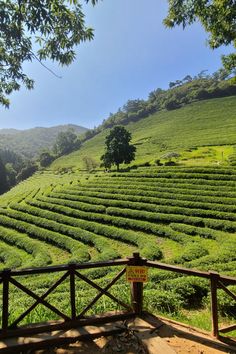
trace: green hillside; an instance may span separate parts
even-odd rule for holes
[[[236,277],[236,168],[230,165],[234,159],[234,146],[236,139],[236,97],[230,97],[221,99],[199,102],[174,111],[159,113],[126,126],[132,133],[137,149],[136,168],[129,171],[105,173],[99,170],[89,173],[83,169],[95,169],[103,150],[105,132],[84,143],[81,150],[56,160],[48,170],[39,172],[0,197],[0,268],[18,268],[72,262],[95,261],[129,256],[135,251],[139,251],[141,255],[150,259],[191,268],[206,270],[213,270]],[[149,281],[145,286],[145,308],[209,330],[211,324],[209,312],[210,304],[209,284],[203,280],[164,271],[152,270],[149,275]],[[221,318],[226,325],[235,319],[236,302],[227,298],[219,290],[219,306]],[[176,166],[155,166],[145,167],[137,166],[147,162],[151,163],[167,151],[177,151],[183,155]],[[11,293],[10,312],[11,322],[17,317],[18,311],[26,309],[29,299],[16,289]],[[25,285],[42,294],[54,283],[54,277],[44,276],[25,280]],[[78,282],[76,290],[78,312],[95,294],[91,288]],[[89,276],[103,286],[112,279],[114,270],[107,268],[102,270],[97,269],[88,271]],[[68,309],[64,294],[70,283],[63,283],[49,298],[62,309]],[[50,319],[50,311],[40,306],[23,322],[40,321]],[[128,285],[122,278],[112,291],[122,300],[128,301]],[[115,310],[110,299],[101,299],[93,311]],[[229,288],[235,292],[235,287]]]
[[[0,232],[1,266],[14,268],[64,263],[74,261],[79,262],[110,259],[127,256],[138,250],[141,255],[151,259],[192,268],[207,270],[212,269],[224,274],[236,276],[236,235],[236,171],[234,167],[215,167],[159,167],[139,168],[133,172],[88,174],[76,173],[56,174],[49,172],[37,174],[0,197]],[[186,322],[209,329],[210,325],[209,306],[209,284],[201,280],[159,270],[149,274],[149,281],[145,289],[146,302],[145,307],[163,314],[180,318]],[[220,297],[219,306],[224,323],[229,323],[234,316],[236,303]],[[15,290],[12,296],[10,312],[12,321],[17,315],[15,308],[23,309],[27,306],[28,298]],[[30,281],[30,288],[44,293],[54,281],[53,277],[43,276],[34,280],[26,280],[26,286]],[[78,310],[95,295],[89,286],[80,287],[78,282]],[[108,269],[90,271],[91,278],[104,285],[113,275],[113,270]],[[69,284],[63,284],[53,296],[52,301],[65,310],[68,306],[63,295]],[[127,302],[127,284],[122,279],[112,291]],[[50,311],[41,308],[24,321],[36,321],[49,318]],[[112,303],[106,299],[98,303],[94,311],[113,310]]]
[[[137,165],[147,162],[154,163],[154,161],[162,156],[165,152],[174,151],[181,154],[181,162],[185,164],[194,163],[195,165],[204,163],[209,164],[222,163],[222,152],[223,154],[223,162],[227,163],[226,159],[233,153],[233,146],[236,142],[236,96],[229,97],[196,102],[179,109],[171,111],[163,111],[150,116],[135,123],[131,123],[125,127],[132,133],[132,142],[136,145],[137,151],[136,161],[132,163]],[[95,165],[100,163],[100,158],[104,149],[104,140],[108,130],[106,130],[86,142],[80,150],[57,160],[53,163],[52,168],[68,167],[72,166],[76,168],[86,168],[85,159],[93,161]],[[196,151],[196,147],[207,147],[211,148],[206,148]],[[190,149],[194,149],[191,153]]]
[[[68,124],[70,125],[61,125],[53,127],[48,128],[38,127],[26,130],[6,129],[0,129],[0,149],[8,149],[24,156],[28,158],[31,158],[38,154],[40,150],[47,148],[51,149],[59,132],[68,130],[70,128],[74,129],[77,134],[82,134],[89,129],[79,126],[75,125]]]

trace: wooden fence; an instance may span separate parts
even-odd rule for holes
[[[126,266],[145,266],[149,268],[155,268],[208,279],[210,288],[211,300],[212,336],[219,338],[221,333],[226,333],[236,329],[236,325],[230,326],[219,330],[218,317],[217,294],[217,288],[223,289],[228,296],[232,297],[236,302],[236,295],[231,292],[227,287],[229,285],[236,285],[236,278],[227,276],[223,276],[213,271],[207,272],[199,271],[147,260],[140,257],[139,253],[134,253],[133,256],[126,259],[122,259],[104,262],[91,262],[80,264],[76,263],[64,265],[18,270],[13,270],[7,269],[0,272],[0,283],[2,283],[2,321],[0,334],[0,338],[6,338],[40,333],[53,330],[64,329],[69,329],[90,324],[106,323],[134,317],[142,314],[143,310],[143,282],[131,282],[130,304],[125,303],[109,292],[110,288],[126,273]],[[11,323],[9,323],[9,287],[10,283],[36,301],[16,319]],[[33,275],[48,274],[52,274],[57,272],[62,273],[60,277],[41,297],[21,283],[22,279]],[[62,319],[60,320],[42,324],[39,323],[33,326],[19,326],[20,322],[39,304],[43,305]],[[86,269],[110,267],[116,267],[121,266],[123,267],[104,289],[80,272]],[[63,313],[55,306],[49,303],[46,299],[67,277],[69,280],[69,289],[68,294],[70,305],[70,315]],[[79,313],[77,313],[76,302],[76,279],[78,278],[97,290],[99,292],[84,309]],[[85,317],[86,314],[92,307],[104,294],[125,310],[112,315],[101,314],[95,317]]]

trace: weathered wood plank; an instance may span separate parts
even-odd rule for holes
[[[57,321],[52,321],[44,323],[39,323],[31,325],[27,325],[17,329],[8,330],[5,336],[3,332],[0,336],[0,340],[4,341],[8,338],[28,336],[40,333],[50,332],[58,330],[70,330],[71,328],[75,328],[84,326],[89,325],[96,325],[114,322],[119,321],[124,321],[135,317],[135,314],[132,312],[123,312],[121,311],[116,313],[112,312],[102,314],[98,316],[91,316],[83,318],[78,320],[64,321],[61,320]]]
[[[2,354],[8,353],[12,354],[19,353],[23,351],[46,348],[50,346],[58,346],[73,343],[79,340],[93,339],[102,336],[107,336],[123,332],[125,327],[122,327],[122,321],[118,327],[119,322],[114,324],[105,324],[100,327],[98,326],[89,326],[81,327],[65,331],[55,331],[48,333],[38,334],[33,336],[19,337],[9,338],[1,342],[0,343],[0,353]]]

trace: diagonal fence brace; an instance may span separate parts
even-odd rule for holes
[[[50,304],[41,297],[36,294],[14,279],[12,278],[10,278],[10,282],[28,295],[38,301],[38,303],[42,304],[46,307],[50,309],[51,311],[55,313],[61,317],[65,320],[70,320],[70,318],[57,309],[57,308]]]
[[[132,308],[128,305],[124,303],[120,300],[118,299],[107,291],[112,285],[114,285],[117,280],[125,273],[126,269],[122,269],[112,281],[104,288],[102,288],[98,285],[80,273],[76,271],[75,272],[75,273],[79,278],[83,280],[96,289],[100,292],[91,302],[77,317],[77,319],[81,318],[99,299],[102,295],[106,295],[107,296],[114,301],[125,308],[130,311],[131,310],[132,312]]]
[[[36,300],[34,304],[33,304],[22,314],[8,327],[10,328],[14,328],[31,312],[39,303],[40,305],[40,299]],[[58,279],[56,283],[43,294],[40,298],[42,300],[44,300],[52,291],[56,289],[58,285],[59,285],[69,276],[69,272],[67,271],[63,276]]]

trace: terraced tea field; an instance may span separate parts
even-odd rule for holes
[[[15,268],[67,263],[74,261],[78,262],[113,259],[128,256],[137,251],[149,259],[196,269],[213,270],[236,277],[236,169],[232,167],[150,167],[121,173],[93,174],[82,176],[73,174],[60,177],[47,172],[35,176],[0,198],[0,229],[1,267]],[[145,286],[146,301],[145,306],[150,309],[177,317],[197,325],[200,318],[208,318],[209,302],[209,284],[203,280],[164,271],[152,270],[149,275],[149,281]],[[12,286],[12,299],[10,311],[11,320],[16,317],[18,309],[22,309],[31,301]],[[53,283],[54,279],[47,275],[23,281],[41,295]],[[79,281],[77,287],[77,305],[80,309],[97,292]],[[222,315],[227,315],[228,321],[235,316],[236,302],[226,298],[219,290],[220,307]],[[87,271],[91,278],[104,285],[112,278],[113,270],[107,269]],[[69,285],[66,281],[57,291],[51,294],[49,298],[64,308],[68,307],[65,293]],[[128,302],[128,284],[122,280],[114,287],[113,292]],[[38,307],[25,321],[48,319],[48,310]],[[110,300],[102,298],[95,311],[114,309]],[[209,329],[210,319],[199,325]],[[192,308],[191,316],[189,320],[189,312]]]

